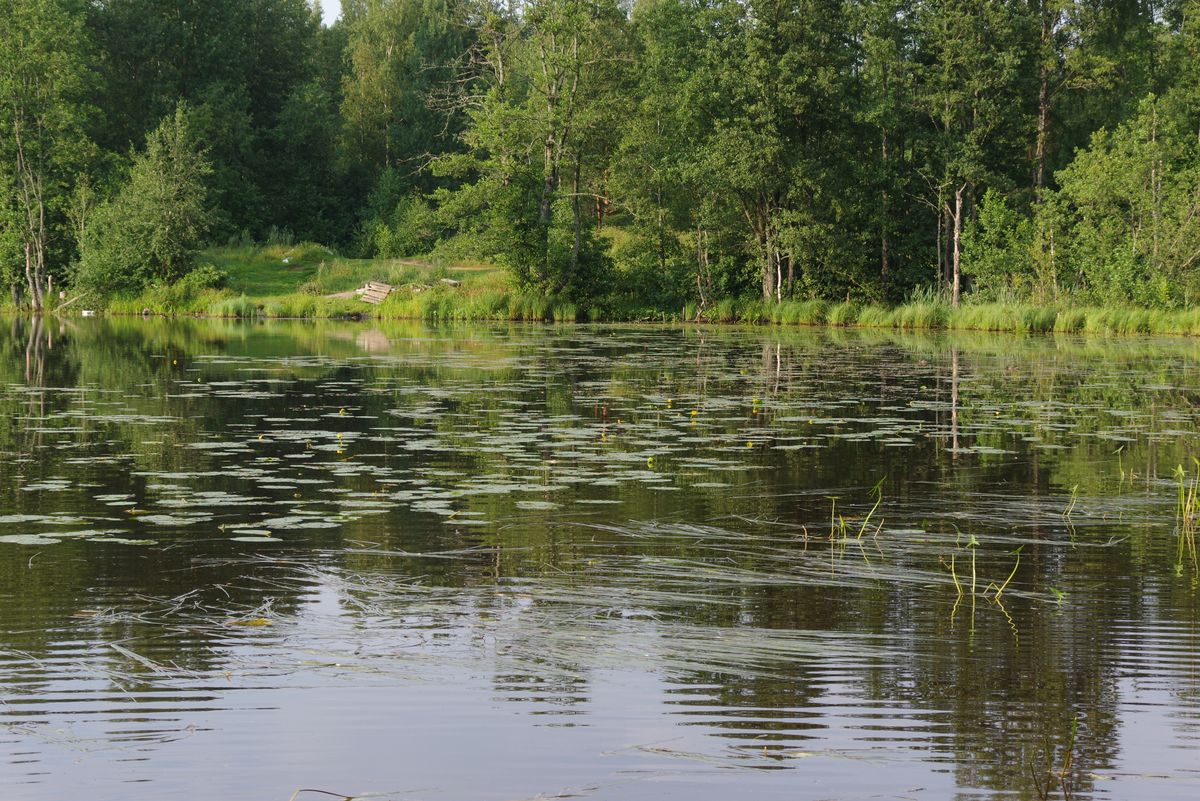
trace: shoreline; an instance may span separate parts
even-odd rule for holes
[[[652,309],[608,309],[598,306],[584,310],[566,300],[505,292],[472,294],[434,289],[424,293],[400,295],[374,307],[355,298],[332,298],[298,293],[260,298],[205,293],[182,304],[153,304],[145,297],[115,301],[94,315],[125,318],[162,317],[171,319],[385,321],[420,321],[438,323],[489,322],[725,325],[857,329],[1119,336],[1161,335],[1187,337],[1200,336],[1200,309],[1162,310],[1132,307],[1040,306],[1029,304],[965,304],[957,308],[937,302],[917,302],[891,307],[870,304],[793,301],[766,303],[760,301],[726,300],[702,310],[690,306],[676,313]],[[86,309],[72,308],[57,316],[82,317]],[[9,315],[22,312],[6,306],[0,312]],[[43,313],[56,316],[54,308]]]

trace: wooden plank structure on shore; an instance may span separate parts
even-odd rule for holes
[[[377,305],[383,302],[393,290],[393,286],[385,283],[369,281],[365,285],[360,292],[361,299],[366,302]]]

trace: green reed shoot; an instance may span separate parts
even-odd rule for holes
[[[971,556],[970,581],[970,594],[974,596],[980,594],[994,602],[998,605],[1002,605],[1001,598],[1018,571],[1021,563],[1021,552],[1024,546],[1018,547],[1013,553],[1015,557],[1014,565],[1003,582],[998,585],[993,581],[988,583],[981,593],[978,589],[978,577],[976,563],[977,549],[980,544],[975,536],[971,535],[965,546],[960,546],[968,549]],[[952,553],[948,562],[942,558],[941,563],[948,568],[959,599],[967,593],[964,582],[966,578],[960,579],[957,573],[956,554]]]
[[[876,484],[872,491],[875,496],[875,503],[862,522],[857,538],[861,539],[875,513],[881,504],[882,500],[882,487],[884,479],[882,477]],[[881,522],[876,529],[875,535],[877,536],[882,526]]]
[[[1020,554],[1024,546],[1020,546],[1015,551],[1016,560],[1012,570],[1001,586],[997,588],[993,599],[998,602],[1003,593],[1015,575],[1020,565]]]
[[[1079,485],[1077,484],[1072,487],[1069,503],[1062,513],[1063,518],[1069,521],[1073,512],[1077,506],[1078,498]]]
[[[1200,527],[1200,460],[1194,459],[1196,474],[1189,474],[1181,464],[1175,471],[1178,491],[1177,510],[1177,527],[1178,541],[1177,562],[1181,566],[1186,559],[1192,563],[1193,567],[1197,567],[1197,532]]]
[[[977,581],[976,574],[976,552],[979,542],[973,534],[968,544],[971,554],[971,589],[972,595],[976,594]]]

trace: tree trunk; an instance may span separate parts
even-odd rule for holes
[[[1151,263],[1152,271],[1157,273],[1159,269],[1159,233],[1161,214],[1161,187],[1159,154],[1157,148],[1157,102],[1152,107],[1151,132],[1151,160],[1150,177],[1152,201],[1151,213],[1152,219],[1152,232]]]
[[[580,191],[581,177],[581,167],[580,160],[576,157],[575,164],[572,204],[574,231],[571,262],[571,273],[573,277],[578,269],[581,250],[582,236],[582,211]]]
[[[1048,70],[1043,66],[1040,80],[1039,97],[1039,105],[1037,125],[1036,160],[1034,182],[1035,197],[1040,197],[1045,184],[1047,138],[1049,107]]]
[[[771,243],[769,229],[769,213],[764,212],[761,203],[752,208],[747,205],[743,204],[743,209],[747,220],[751,225],[758,248],[758,255],[760,262],[760,272],[762,297],[765,301],[770,299],[774,289],[773,263],[771,257]]]
[[[776,277],[775,300],[778,301],[782,300],[782,279],[783,271],[781,259],[779,252],[776,249],[775,260],[775,273]]]
[[[658,185],[656,192],[657,221],[658,255],[659,267],[660,271],[665,271],[666,265],[666,251],[665,210],[663,206],[661,185]]]
[[[539,207],[539,220],[543,225],[547,225],[551,222],[553,197],[557,188],[558,180],[558,172],[554,152],[555,145],[554,136],[550,135],[546,139],[544,147],[544,178]]]
[[[761,230],[760,239],[762,250],[762,291],[764,300],[769,300],[773,297],[776,287],[775,263],[773,253],[773,245],[769,215],[767,215],[767,219],[761,220]]]
[[[1038,108],[1034,181],[1035,198],[1039,198],[1045,186],[1046,158],[1048,143],[1048,129],[1050,109],[1050,82],[1051,72],[1047,57],[1052,44],[1053,31],[1059,14],[1057,10],[1048,15],[1043,8],[1041,20]]]
[[[42,291],[39,271],[37,267],[33,246],[29,243],[25,243],[25,270],[26,282],[29,292],[31,305],[34,311],[41,311],[43,307],[42,298]]]
[[[545,139],[544,154],[544,177],[541,197],[539,203],[539,219],[543,254],[538,282],[544,285],[550,280],[551,269],[549,241],[549,234],[552,217],[554,196],[558,187],[558,169],[555,156],[555,139],[553,133]]]
[[[881,190],[880,207],[880,248],[881,286],[886,294],[889,277],[889,252],[888,233],[889,197],[886,187],[887,183],[886,179],[889,173],[887,166],[889,155],[887,134],[885,130],[882,136],[881,147],[881,156],[884,167],[885,183],[885,188]]]
[[[960,302],[961,288],[961,251],[960,247],[962,224],[962,208],[963,194],[966,184],[956,190],[955,195],[955,205],[953,215],[953,242],[952,265],[951,300],[953,307],[958,307]]]
[[[936,220],[936,239],[937,267],[939,278],[944,286],[948,285],[949,280],[948,267],[946,257],[946,241],[945,232],[946,204],[944,200],[943,189],[939,186],[938,193],[938,202]]]
[[[950,203],[942,203],[942,212],[937,217],[937,240],[940,244],[937,254],[937,260],[942,264],[942,284],[949,290],[950,282],[954,281],[954,269],[952,265],[953,249],[952,245],[954,224],[950,219]]]
[[[21,124],[13,122],[13,140],[15,147],[19,199],[24,218],[22,234],[24,245],[26,283],[29,289],[31,306],[37,312],[43,308],[42,282],[44,277],[46,231],[45,208],[43,193],[43,178],[29,161],[25,150]]]

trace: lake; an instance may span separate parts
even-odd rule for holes
[[[1190,340],[1035,338],[858,331],[596,326],[537,327],[110,319],[32,321],[0,319],[0,797],[9,801],[172,799],[328,799],[337,796],[475,801],[557,798],[638,799],[1094,798],[1193,799],[1200,795],[1200,600],[1196,551],[1200,344]]]

